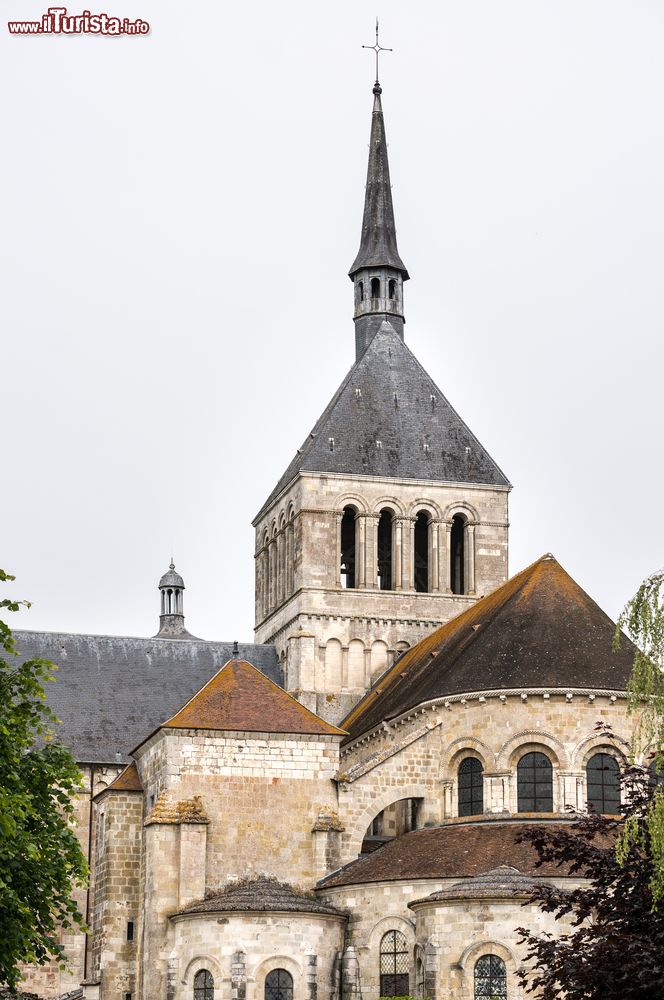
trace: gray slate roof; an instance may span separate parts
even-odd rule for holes
[[[22,659],[37,657],[51,660],[59,667],[56,681],[47,685],[47,701],[63,724],[58,729],[60,740],[71,749],[79,763],[114,763],[117,759],[126,762],[128,752],[174,714],[233,656],[248,660],[272,680],[284,686],[275,648],[271,645],[239,644],[237,653],[233,653],[233,642],[121,637],[22,631],[13,631],[16,647]]]
[[[542,880],[524,874],[516,868],[508,865],[501,865],[489,871],[470,878],[463,879],[423,898],[408,904],[412,908],[424,904],[452,902],[462,900],[500,898],[530,897]]]
[[[377,82],[373,90],[374,100],[370,138],[368,168],[360,248],[349,272],[350,276],[363,267],[390,266],[402,272],[404,281],[408,279],[409,275],[398,251],[389,169],[387,145],[381,99],[381,89]]]
[[[222,891],[184,909],[181,913],[226,912],[240,911],[277,912],[294,912],[346,916],[339,910],[321,902],[316,898],[302,894],[289,885],[268,877],[256,878],[229,885]]]
[[[509,482],[502,471],[476,438],[390,324],[385,321],[364,354],[354,365],[257,516],[256,520],[300,471],[495,485],[509,487]],[[335,440],[331,451],[330,438]]]

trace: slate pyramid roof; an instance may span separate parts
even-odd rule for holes
[[[207,897],[202,901],[192,904],[180,912],[183,914],[207,912],[291,912],[345,916],[341,911],[297,890],[291,885],[279,881],[271,877],[260,876],[229,885],[219,893]]]
[[[556,689],[625,690],[633,662],[634,646],[625,636],[617,653],[612,651],[615,625],[551,555],[547,554],[404,653],[376,683],[341,724],[354,737],[425,702],[457,694],[499,690]]]
[[[388,321],[382,325],[363,356],[355,363],[259,513],[256,520],[300,471],[494,485],[509,487],[508,479],[470,430]]]
[[[344,731],[329,724],[311,712],[247,661],[235,659],[228,662],[173,716],[159,728],[182,728],[296,734],[327,735],[345,735]]]

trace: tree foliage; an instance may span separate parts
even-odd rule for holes
[[[560,865],[562,875],[572,875],[582,880],[574,890],[543,884],[537,887],[530,902],[537,902],[542,910],[570,921],[570,929],[555,936],[551,934],[536,935],[526,928],[519,928],[520,939],[528,948],[526,961],[519,974],[529,992],[537,991],[542,1000],[651,1000],[663,995],[664,971],[664,914],[652,906],[656,856],[653,852],[648,814],[659,793],[646,766],[629,765],[622,774],[624,817],[620,819],[590,814],[567,826],[525,828],[520,837],[535,845],[541,863]],[[632,831],[628,839],[622,836],[628,823]],[[617,839],[621,842],[620,852],[615,851]]]
[[[83,918],[72,898],[73,890],[87,882],[87,865],[74,830],[74,797],[81,789],[81,776],[69,751],[57,743],[53,735],[57,719],[45,703],[44,684],[53,680],[54,664],[36,658],[18,664],[10,627],[0,620],[0,985],[15,990],[20,978],[20,963],[43,963],[54,957],[63,966],[66,957],[59,941],[60,928],[84,927]],[[23,602],[3,598],[0,608],[14,613]],[[0,583],[15,579],[0,569]]]
[[[635,720],[632,742],[632,760],[652,759],[652,765],[659,775],[664,769],[664,619],[664,570],[647,577],[619,616],[614,641],[614,648],[620,647],[621,629],[626,630],[635,644],[635,653],[631,676],[628,685],[629,711]],[[650,800],[645,820],[653,865],[651,888],[654,909],[664,895],[664,789],[659,781]],[[625,824],[618,842],[618,861],[627,857],[630,841],[640,835],[634,820],[629,820]]]

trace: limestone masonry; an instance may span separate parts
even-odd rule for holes
[[[344,1000],[411,996],[455,1000],[523,996],[515,975],[524,958],[514,929],[521,924],[558,934],[566,928],[526,902],[536,881],[573,882],[563,871],[536,868],[533,848],[518,837],[525,824],[561,824],[588,808],[609,814],[618,811],[620,745],[630,734],[625,694],[633,652],[628,640],[612,653],[613,624],[549,553],[508,579],[508,480],[416,359],[405,341],[404,283],[410,278],[397,247],[380,84],[374,86],[365,206],[359,250],[352,268],[356,361],[253,521],[255,529],[255,643],[238,644],[200,640],[185,630],[184,581],[172,563],[160,581],[159,631],[151,639],[16,632],[19,653],[52,659],[61,669],[48,695],[84,776],[77,807],[78,833],[92,869],[91,888],[77,897],[91,935],[62,935],[71,964],[26,970],[24,988],[42,997],[99,1000]],[[615,737],[598,736],[597,721],[610,725]]]

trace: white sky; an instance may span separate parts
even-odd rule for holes
[[[380,15],[382,44],[394,47],[381,73],[400,252],[413,278],[405,287],[408,344],[514,484],[510,500],[512,573],[550,549],[612,617],[644,577],[664,563],[662,427],[664,208],[664,5],[658,0],[459,0],[211,3],[144,0],[108,0],[100,9],[152,23],[149,37],[10,37],[6,19],[41,17],[47,0],[0,0],[0,74],[2,102],[0,313],[3,418],[0,565],[18,576],[13,592],[34,602],[11,623],[32,629],[150,635],[158,628],[158,581],[172,554],[185,579],[187,626],[201,638],[251,641],[253,621],[253,517],[353,361],[352,286],[346,275],[359,243],[373,82],[372,57],[359,46],[372,41],[374,16]]]

